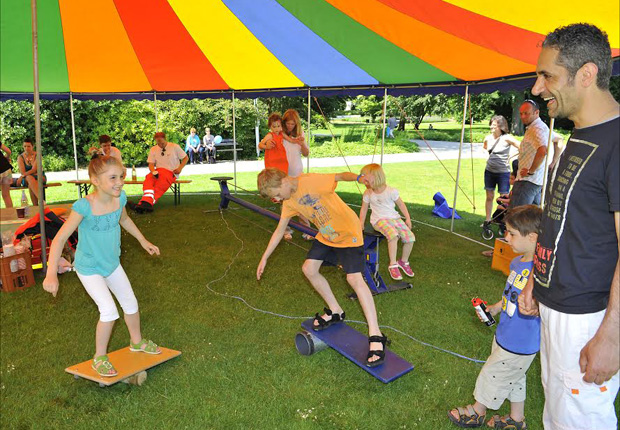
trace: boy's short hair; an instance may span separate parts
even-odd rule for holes
[[[165,140],[166,136],[164,132],[156,132],[154,135],[154,139],[160,138],[164,138]]]
[[[282,119],[280,113],[278,112],[273,112],[268,118],[268,127],[272,127],[271,126],[274,122],[278,122],[278,121],[282,123]]]
[[[539,234],[539,231],[542,218],[542,209],[536,205],[525,205],[509,209],[504,219],[504,222],[515,228],[522,236],[526,236],[531,233]]]
[[[111,140],[110,136],[103,134],[105,135],[100,135],[98,139],[100,144],[104,143],[111,142]]]
[[[361,169],[361,174],[365,175],[372,174],[374,178],[370,185],[373,189],[378,188],[386,184],[386,177],[384,172],[382,168],[379,164],[373,163],[374,164],[369,164],[365,166]]]
[[[279,188],[282,184],[283,179],[288,175],[277,168],[266,168],[260,172],[257,178],[257,187],[259,192],[262,197],[268,198],[272,197],[269,190],[276,188]]]

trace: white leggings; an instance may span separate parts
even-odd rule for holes
[[[87,292],[97,305],[100,313],[100,321],[105,322],[113,321],[119,318],[119,314],[115,303],[111,293],[116,297],[122,308],[125,314],[135,314],[138,310],[138,303],[124,269],[119,265],[112,274],[107,277],[99,275],[85,275],[77,274]]]

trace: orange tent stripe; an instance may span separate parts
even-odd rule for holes
[[[118,11],[134,49],[145,72],[154,89],[158,91],[201,90],[228,89],[227,85],[214,68],[189,34],[166,0],[114,0]]]
[[[346,0],[325,0],[361,24],[410,53],[444,71],[463,80],[477,80],[531,72],[535,70],[534,65],[523,62],[498,53],[433,27],[395,10],[376,0],[358,0],[354,3]]]
[[[150,91],[152,87],[144,73],[134,51],[112,0],[90,0],[86,2],[71,0],[59,0],[71,92],[123,92]]]
[[[461,8],[440,0],[426,0],[422,2],[412,2],[408,0],[378,0],[382,3],[398,11],[433,27],[473,43],[530,64],[536,64],[540,45],[544,39],[543,35],[507,24]]]

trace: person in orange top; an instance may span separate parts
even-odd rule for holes
[[[373,297],[361,273],[364,268],[363,234],[357,214],[336,194],[335,189],[339,181],[364,181],[363,176],[348,172],[336,174],[303,174],[297,177],[291,177],[276,168],[267,168],[258,175],[258,188],[262,196],[283,202],[281,219],[273,234],[257,268],[257,280],[262,277],[268,259],[282,239],[291,217],[299,215],[311,221],[319,231],[302,267],[303,273],[328,305],[323,315],[316,314],[312,328],[317,332],[345,319],[345,313],[333,294],[328,282],[318,271],[324,261],[338,263],[346,273],[347,281],[356,293],[368,323],[370,350],[367,357],[367,367],[377,367],[385,361],[385,345],[388,340],[380,331]]]
[[[265,151],[265,156],[264,160],[265,164],[265,168],[275,168],[280,170],[286,174],[288,173],[288,162],[286,150],[283,143],[282,124],[282,120],[280,114],[276,112],[271,114],[268,119],[268,127],[270,128],[270,132],[265,136],[259,144],[259,148]]]

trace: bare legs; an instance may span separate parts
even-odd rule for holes
[[[109,341],[111,336],[115,321],[106,322],[100,321],[97,323],[96,334],[96,352],[95,357],[106,355]],[[131,342],[137,345],[142,339],[140,328],[140,319],[139,312],[132,314],[124,314],[124,319],[127,325],[130,334]]]
[[[394,267],[397,263],[397,247],[399,239],[398,237],[388,242],[388,254],[390,262],[389,265]],[[404,262],[408,262],[413,246],[414,242],[403,243],[402,249],[401,260]]]
[[[2,198],[4,202],[6,208],[12,208],[13,204],[12,199],[10,193],[10,184],[8,183],[3,183],[1,184],[2,194]]]
[[[360,272],[359,273],[347,274],[347,281],[355,292],[362,308],[369,328],[369,336],[382,336],[381,332],[379,328],[374,300],[370,291]],[[329,309],[336,313],[341,313],[344,311],[337,301],[327,281],[319,272],[322,262],[323,261],[307,259],[304,263],[302,267],[303,272],[313,287],[325,301]],[[383,345],[377,341],[370,344],[370,350],[381,350]],[[369,361],[371,362],[380,359],[374,355]]]
[[[486,221],[490,221],[491,220],[491,216],[494,203],[495,194],[495,190],[486,190],[486,199],[485,203],[486,217]]]

